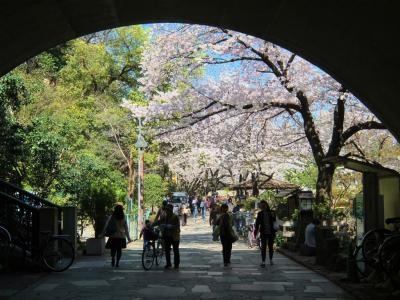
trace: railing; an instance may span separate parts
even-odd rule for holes
[[[23,249],[32,253],[32,251],[39,248],[39,209],[23,202],[21,200],[17,199],[10,195],[0,192],[0,223],[4,225],[10,232],[15,244]]]
[[[137,219],[137,215],[132,213],[127,213],[126,215],[127,225],[128,223],[128,228],[131,239],[137,239],[139,234],[140,230],[137,229],[137,224],[138,226]]]
[[[62,219],[62,209],[61,207],[34,194],[24,190],[14,185],[0,180],[0,192],[8,195],[18,200],[27,205],[38,209],[44,207],[53,207],[57,208],[58,212],[58,232],[61,233]]]

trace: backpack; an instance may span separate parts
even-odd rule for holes
[[[107,237],[109,237],[111,236],[117,232],[117,225],[115,219],[111,216],[107,224],[107,226],[105,230],[105,234],[103,234]]]

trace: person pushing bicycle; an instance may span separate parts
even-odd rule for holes
[[[162,233],[164,241],[166,260],[166,264],[165,269],[168,269],[172,267],[170,254],[171,250],[171,246],[173,247],[174,257],[174,268],[177,269],[179,268],[180,260],[179,246],[180,238],[180,225],[179,218],[173,212],[173,205],[169,204],[165,206],[165,215],[161,217],[158,222],[154,222],[153,226],[159,225],[163,229]]]

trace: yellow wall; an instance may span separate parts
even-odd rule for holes
[[[389,177],[387,178],[381,178],[379,181],[379,189],[380,193],[384,198],[384,219],[392,217],[400,217],[400,181],[398,177]]]

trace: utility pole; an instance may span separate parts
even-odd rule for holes
[[[138,135],[137,140],[135,144],[138,150],[138,184],[137,188],[138,192],[138,206],[137,223],[136,238],[138,238],[138,234],[139,230],[143,227],[143,208],[142,210],[143,202],[143,191],[142,186],[143,188],[144,168],[144,158],[143,154],[144,150],[148,145],[142,135],[142,127],[141,118],[138,118]]]

